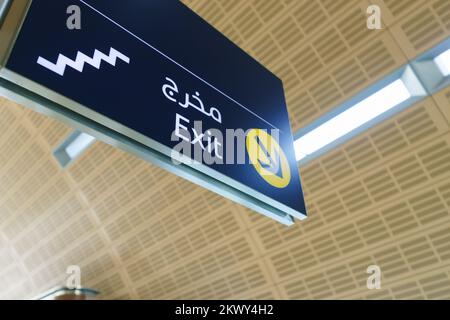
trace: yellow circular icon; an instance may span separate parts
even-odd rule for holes
[[[251,129],[247,135],[246,142],[247,153],[249,154],[250,162],[262,178],[271,185],[277,188],[285,188],[290,182],[291,178],[290,167],[286,156],[276,140],[269,134],[265,131],[260,129]]]

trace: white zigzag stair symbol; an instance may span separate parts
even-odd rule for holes
[[[63,55],[59,54],[56,64],[49,61],[42,57],[38,57],[37,63],[42,66],[62,76],[64,75],[66,67],[68,66],[80,72],[83,72],[84,65],[88,64],[96,68],[96,69],[100,69],[101,62],[104,61],[115,67],[117,59],[119,59],[129,64],[130,58],[113,48],[110,48],[109,56],[105,54],[96,49],[92,58],[79,51],[78,50],[77,55],[75,61],[70,59]]]

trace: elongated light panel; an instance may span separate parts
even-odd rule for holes
[[[434,60],[436,64],[444,76],[449,76],[450,74],[450,49],[441,54],[437,57]]]
[[[73,159],[80,155],[82,153],[94,142],[95,138],[85,133],[82,133],[68,145],[65,150],[68,156]]]
[[[331,119],[296,140],[294,143],[297,161],[298,161],[308,156],[330,144],[354,130],[358,128],[405,101],[411,98],[411,94],[403,81],[400,79],[395,81]]]

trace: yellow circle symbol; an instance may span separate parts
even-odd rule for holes
[[[284,188],[289,185],[291,178],[290,167],[286,156],[277,141],[269,134],[265,131],[260,129],[251,129],[247,135],[246,140],[246,146],[248,154],[249,154],[250,162],[262,178],[271,185],[277,188]]]

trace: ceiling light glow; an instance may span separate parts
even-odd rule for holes
[[[437,56],[434,60],[439,69],[445,77],[450,75],[450,49]]]
[[[412,95],[402,80],[398,79],[375,93],[356,104],[338,115],[297,139],[294,144],[297,161],[301,160],[323,148],[356,129],[409,99]]]
[[[82,153],[94,142],[95,138],[85,133],[80,133],[66,148],[65,150],[68,156],[73,159],[77,157]]]

